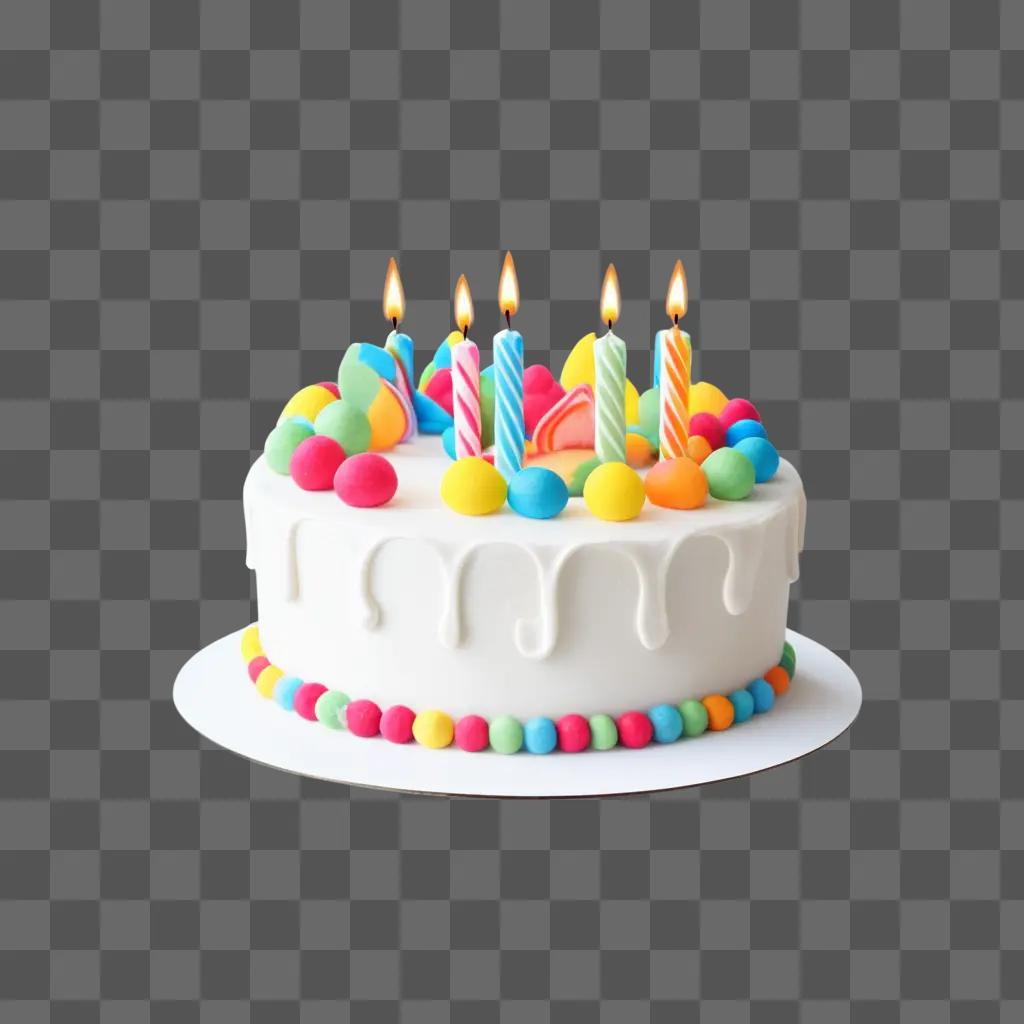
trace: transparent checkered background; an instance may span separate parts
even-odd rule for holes
[[[4,0],[0,5],[0,853],[0,1017],[4,1024],[426,1022],[1001,1022],[1024,1017],[1024,782],[1021,637],[1024,632],[1024,5],[1016,0],[557,0],[222,0]],[[424,800],[321,785],[256,767],[198,741],[168,702],[173,675],[190,652],[255,615],[242,550],[241,481],[282,401],[302,383],[330,377],[348,340],[383,340],[379,298],[386,257],[398,253],[421,356],[446,334],[454,275],[469,272],[484,339],[498,326],[493,292],[503,249],[514,248],[523,285],[521,325],[531,357],[556,361],[595,322],[599,273],[614,258],[627,299],[620,325],[642,382],[671,261],[684,257],[695,301],[687,318],[701,375],[760,404],[773,436],[802,469],[810,500],[808,545],[790,622],[851,659],[868,698],[853,734],[801,763],[737,783],[650,799],[549,803]]]

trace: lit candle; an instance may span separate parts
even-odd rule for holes
[[[595,373],[595,451],[600,462],[625,462],[626,456],[625,442],[626,430],[625,406],[626,364],[626,344],[611,331],[619,315],[620,299],[618,280],[614,265],[609,264],[604,279],[601,295],[601,316],[609,331],[594,343]]]
[[[677,260],[670,280],[666,298],[666,311],[672,320],[672,326],[660,334],[660,372],[659,376],[660,400],[659,441],[660,459],[678,458],[686,454],[689,425],[689,398],[691,374],[691,345],[689,335],[679,329],[678,322],[687,310],[687,291],[685,275],[681,260]]]
[[[405,308],[404,292],[396,261],[392,256],[388,262],[383,293],[383,306],[385,317],[392,323],[392,329],[385,341],[384,347],[394,358],[398,369],[396,385],[412,407],[412,387],[414,360],[414,343],[411,337],[397,329],[404,316]]]
[[[471,294],[465,275],[461,275],[456,285],[454,300],[456,325],[464,338],[451,349],[454,425],[456,458],[475,456],[482,455],[479,368],[479,352],[475,343],[468,339],[468,332],[473,320],[473,307]]]
[[[505,257],[499,283],[499,306],[505,316],[507,327],[494,336],[495,430],[495,466],[507,481],[522,467],[525,437],[523,402],[524,345],[521,334],[511,329],[511,317],[517,312],[519,301],[519,288],[513,260],[510,251]]]

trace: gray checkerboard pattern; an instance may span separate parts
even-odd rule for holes
[[[1006,1023],[1024,1018],[1024,454],[1024,3],[1000,0],[450,0],[3,0],[0,4],[0,852],[0,1017],[6,1024],[423,1022]],[[695,299],[688,317],[699,374],[760,403],[774,436],[801,467],[810,497],[809,536],[790,621],[850,659],[864,682],[867,704],[851,735],[803,762],[739,782],[655,798],[556,803],[423,800],[325,786],[253,766],[199,741],[171,710],[170,681],[189,652],[253,617],[239,500],[242,479],[281,402],[302,383],[330,377],[348,339],[382,341],[379,294],[386,257],[398,253],[421,355],[448,331],[453,277],[465,269],[477,291],[480,338],[498,327],[492,292],[503,249],[515,249],[525,299],[520,322],[531,358],[557,361],[594,322],[601,267],[614,258],[627,296],[620,327],[642,381],[671,261],[684,257]]]

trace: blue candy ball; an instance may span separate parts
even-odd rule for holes
[[[735,450],[746,456],[753,465],[755,470],[755,479],[757,483],[764,483],[770,480],[777,472],[780,460],[778,452],[769,440],[763,437],[751,436],[739,441],[735,446]]]
[[[767,438],[767,433],[762,423],[752,419],[743,419],[731,424],[726,431],[726,444],[731,447],[735,447],[739,442],[747,438],[754,437]]]
[[[441,435],[442,443],[445,452],[453,461],[456,457],[455,440],[455,433],[454,426],[450,426],[443,431]]]
[[[568,487],[562,478],[551,470],[541,467],[527,467],[516,473],[509,482],[508,491],[508,504],[517,514],[534,519],[548,519],[558,515],[567,505],[569,497]]]
[[[304,681],[297,677],[286,677],[279,678],[273,690],[273,700],[283,709],[289,711],[294,710],[294,698],[297,691],[302,686]]]
[[[542,717],[535,717],[525,723],[523,731],[524,746],[528,752],[536,754],[547,754],[554,750],[557,744],[557,732],[555,724],[550,718]]]
[[[678,708],[668,704],[660,704],[650,709],[648,715],[653,727],[654,740],[659,743],[672,743],[681,737],[683,729],[683,721],[682,716]]]
[[[753,709],[755,714],[763,713],[771,709],[775,700],[774,690],[764,678],[757,678],[748,685],[747,690],[750,694],[754,703]]]
[[[735,691],[729,695],[729,700],[733,705],[735,713],[734,724],[739,724],[748,720],[754,715],[754,698],[748,690],[743,689]]]

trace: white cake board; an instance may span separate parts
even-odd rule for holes
[[[256,694],[240,656],[240,630],[202,649],[183,666],[174,684],[173,699],[180,714],[194,729],[214,743],[261,764],[323,780],[368,787],[438,795],[542,798],[622,795],[671,790],[745,776],[790,762],[829,744],[854,722],[863,699],[859,682],[850,667],[827,648],[793,631],[786,632],[797,653],[797,671],[789,690],[769,712],[726,731],[637,750],[615,749],[605,752],[500,755],[490,751],[472,754],[451,748],[441,751],[360,738],[307,721]]]

